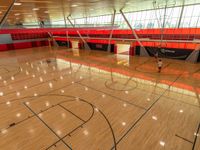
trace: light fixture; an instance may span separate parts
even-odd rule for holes
[[[59,129],[56,133],[59,135],[63,134],[62,133]]]
[[[62,118],[65,118],[66,116],[66,114],[64,113],[62,113]]]
[[[79,5],[74,4],[72,5],[70,6],[72,7],[77,7]]]
[[[53,85],[50,81],[49,86],[51,89],[53,86]]]
[[[21,3],[16,3],[18,2],[14,3],[15,6],[19,6],[23,4]]]
[[[0,96],[3,96],[5,94],[2,92],[0,92]]]
[[[10,101],[7,101],[6,104],[9,105],[10,105]]]
[[[20,96],[20,92],[16,92],[16,95],[19,96]]]
[[[37,96],[39,95],[36,93],[34,93],[35,98]]]
[[[83,131],[84,135],[86,135],[86,136],[90,133],[86,130]]]
[[[126,124],[126,122],[122,122],[122,125],[125,126]]]
[[[21,13],[17,13],[13,15],[18,16],[21,15],[19,14]]]
[[[43,83],[43,78],[42,77],[39,78],[41,83],[42,81]]]
[[[179,110],[180,113],[184,113],[183,112],[182,108],[181,110]]]
[[[32,10],[36,11],[40,9],[38,8],[33,8]]]
[[[1,132],[2,134],[6,134],[7,133],[7,129],[2,129]]]
[[[21,113],[17,113],[16,116],[16,117],[20,117],[21,115]]]
[[[155,116],[152,116],[153,121],[154,120],[158,120],[159,119]]]
[[[96,110],[94,111],[99,112],[99,109],[97,108],[94,109]]]
[[[38,116],[41,118],[43,115],[41,112]]]
[[[47,102],[45,104],[47,108],[50,104],[48,103],[50,102]]]
[[[44,11],[44,13],[49,13],[49,11]]]
[[[159,142],[161,146],[165,146],[165,142],[163,141],[161,141]]]

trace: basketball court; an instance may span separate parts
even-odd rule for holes
[[[104,6],[103,1],[72,2],[68,1],[30,1],[35,7],[49,9],[47,15],[51,17],[51,5],[58,3],[66,8],[64,4],[70,4],[72,10],[61,10],[66,14],[70,12],[72,16],[65,17],[64,27],[56,26],[48,27],[44,16],[38,14],[35,19],[41,24],[35,26],[31,20],[27,22],[25,15],[21,21],[23,25],[15,24],[12,15],[18,13],[23,14],[29,7],[29,1],[19,0],[6,5],[6,1],[1,1],[3,12],[1,8],[0,51],[0,150],[200,150],[200,61],[199,44],[200,26],[195,27],[196,34],[193,28],[175,27],[165,27],[165,19],[160,20],[163,25],[154,29],[143,28],[137,29],[130,24],[127,13],[148,10],[147,6],[151,5],[153,11],[162,10],[164,14],[173,8],[179,8],[199,5],[199,4],[180,1],[167,1],[161,5],[160,1],[148,2],[146,7],[142,6],[146,3],[133,1],[127,2],[105,1],[106,4],[117,4],[113,17],[120,11],[122,18],[125,10],[124,27],[117,26],[117,19],[111,19],[109,26],[104,23],[100,26],[89,27],[90,23],[66,26],[66,18],[71,23],[69,18],[80,18],[73,13],[83,13],[81,9],[85,3],[88,9],[95,9],[97,4]],[[175,34],[180,35],[181,39],[167,39],[167,36],[172,29]],[[162,59],[163,65],[159,74],[157,60]],[[184,39],[186,29],[189,37],[194,36],[195,41],[191,42],[190,38]],[[96,16],[107,15],[97,9]],[[129,5],[135,5],[138,4],[138,10],[131,9]],[[57,16],[61,18],[63,14],[54,14],[53,19]],[[153,36],[159,32],[160,37],[157,39]],[[105,6],[106,13],[111,6]],[[121,9],[122,3],[126,6]],[[154,57],[158,53],[158,59]]]

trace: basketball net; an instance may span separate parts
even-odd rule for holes
[[[158,48],[161,49],[164,47],[166,47],[167,43],[165,42],[163,42],[165,27],[166,29],[166,24],[172,15],[174,10],[175,9],[173,9],[176,4],[176,0],[154,0],[153,2],[153,6],[155,11],[155,15],[158,23],[159,28],[160,26],[160,31],[161,35],[159,44],[157,44]],[[167,8],[168,8],[170,7],[172,8],[170,12],[168,11],[167,13]],[[164,8],[164,13],[163,11]]]

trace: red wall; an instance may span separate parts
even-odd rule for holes
[[[65,28],[44,28],[42,29],[6,29],[0,30],[0,34],[11,34],[13,40],[39,39],[40,38],[48,38],[48,32],[49,32],[55,36],[61,36],[56,38],[56,40],[62,41],[66,41],[67,40],[66,36],[66,32],[68,32],[68,35],[78,37],[77,30],[79,30],[80,34],[83,36],[89,35],[91,39],[85,40],[88,42],[106,44],[108,44],[109,40],[102,40],[92,39],[92,37],[100,37],[105,38],[109,37],[111,30],[107,29],[80,28],[78,29],[69,28],[65,29]],[[176,39],[181,40],[187,40],[200,39],[200,28],[182,28],[178,29],[168,28],[164,30],[164,38],[172,40]],[[136,30],[136,32],[140,38],[145,38],[158,39],[160,38],[161,30],[159,29],[142,29],[140,30]],[[177,43],[173,42],[169,43],[170,42],[163,44],[162,47],[184,49],[193,50],[196,48],[197,44],[191,43]],[[123,30],[115,29],[113,32],[113,37],[120,38],[134,38],[134,37],[131,30]],[[8,50],[13,48],[15,49],[31,47],[31,42],[25,42],[27,43],[15,44],[13,45],[15,46],[9,45],[0,45],[0,50]],[[158,42],[143,42],[141,43],[145,46],[156,47],[157,47],[161,44]],[[110,44],[114,44],[116,41],[112,40]],[[136,46],[139,45],[136,41]]]

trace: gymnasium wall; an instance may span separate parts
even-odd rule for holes
[[[106,29],[80,28],[76,29],[70,28],[64,29],[66,28],[43,28],[41,29],[6,29],[0,30],[0,35],[8,34],[12,37],[13,43],[8,43],[0,44],[0,51],[5,50],[19,49],[35,47],[40,46],[44,46],[48,45],[49,33],[53,35],[57,41],[61,43],[65,41],[70,41],[70,38],[79,38],[77,31],[78,30],[81,35],[86,38],[85,40],[92,49],[107,50],[108,43],[112,43],[112,51],[114,51],[114,47],[117,39],[131,39],[135,40],[131,30],[121,30],[117,29],[113,30],[113,34],[112,38],[116,38],[115,40],[109,41],[108,39],[112,30]],[[155,48],[155,49],[159,46],[166,49],[173,49],[181,51],[193,51],[197,44],[193,43],[181,42],[183,43],[175,42],[171,42],[163,43],[161,46],[159,40],[161,37],[161,29],[142,29],[140,30],[135,30],[139,38],[148,39],[153,39],[158,40],[158,42],[148,41],[143,41],[142,44],[149,49]],[[178,28],[180,29],[166,28],[163,33],[163,40],[184,40],[191,41],[200,39],[200,28]],[[140,45],[135,41],[135,48]],[[100,37],[102,39],[96,39]]]

